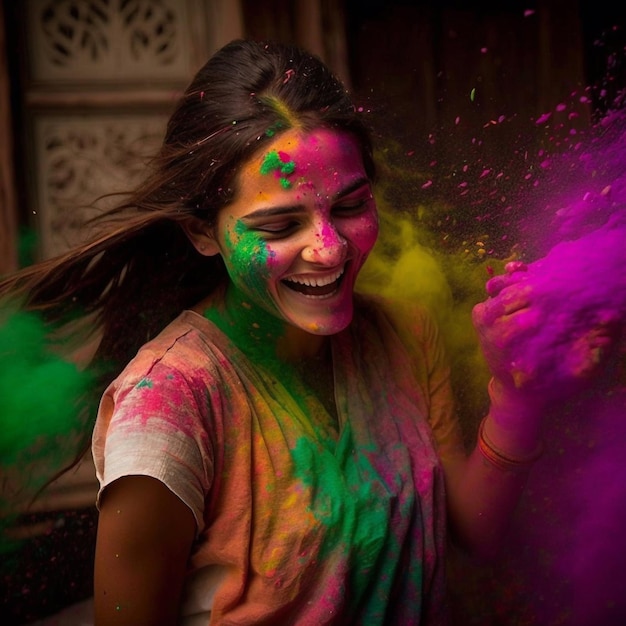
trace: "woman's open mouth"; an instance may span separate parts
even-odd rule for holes
[[[334,273],[321,276],[313,276],[291,277],[280,281],[288,288],[309,297],[316,298],[324,298],[333,295],[338,289],[344,274],[344,267]]]

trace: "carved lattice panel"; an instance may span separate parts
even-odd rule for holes
[[[27,0],[28,40],[31,80],[39,84],[52,83],[58,85],[58,81],[68,81],[73,84],[109,81],[120,83],[141,81],[162,82],[185,79],[189,76],[191,49],[188,35],[193,29],[189,19],[186,2],[174,0]]]
[[[39,256],[45,258],[56,254],[89,235],[79,228],[95,199],[103,193],[131,189],[137,177],[144,173],[143,161],[131,155],[153,155],[164,130],[167,118],[181,92],[222,36],[241,36],[240,21],[231,19],[238,14],[239,0],[24,0],[24,49],[27,54],[24,100],[28,142],[27,172],[30,209],[35,216],[32,223],[38,233]]]
[[[89,115],[81,118],[53,116],[39,118],[35,125],[35,139],[39,154],[38,171],[38,217],[42,254],[47,257],[61,252],[89,235],[81,227],[85,219],[94,215],[95,211],[112,204],[116,198],[105,199],[94,205],[94,201],[103,194],[128,190],[145,174],[146,159],[155,153],[162,138],[166,120],[164,115],[111,115],[105,116]]]

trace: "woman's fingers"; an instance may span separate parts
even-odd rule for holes
[[[509,286],[524,280],[528,268],[523,262],[517,261],[506,263],[505,268],[505,273],[494,277],[487,282],[486,286],[486,290],[489,296],[494,297],[498,295],[502,290]]]
[[[530,285],[513,282],[498,292],[498,294],[489,298],[485,301],[476,305],[473,311],[473,316],[474,322],[484,326],[489,326],[495,323],[499,319],[511,315],[529,307],[531,304],[531,296],[532,290]]]

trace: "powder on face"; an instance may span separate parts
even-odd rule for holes
[[[239,191],[234,201],[219,212],[215,237],[230,278],[230,287],[246,297],[248,304],[275,315],[291,328],[299,330],[304,341],[304,335],[329,335],[344,329],[352,318],[354,281],[376,238],[378,230],[377,212],[357,141],[350,135],[322,129],[309,132],[286,131],[244,165],[238,175]],[[287,187],[280,179],[290,176]]]
[[[290,159],[289,155],[284,152],[274,150],[267,153],[264,158],[260,168],[260,174],[265,175],[274,172],[283,188],[287,189],[292,185],[287,177],[295,172],[296,166],[294,161]]]

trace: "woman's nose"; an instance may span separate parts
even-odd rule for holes
[[[347,242],[331,223],[324,221],[317,224],[311,231],[307,245],[303,248],[302,255],[303,259],[309,262],[332,266],[341,264],[345,259],[347,252]]]

